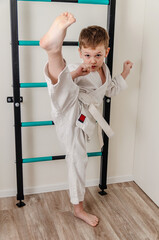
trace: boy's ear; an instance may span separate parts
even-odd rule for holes
[[[108,55],[110,50],[110,48],[109,46],[106,50],[105,57],[105,59]]]
[[[79,51],[80,58],[82,58],[82,53],[80,48],[78,48],[78,53]]]

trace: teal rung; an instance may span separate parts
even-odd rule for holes
[[[107,5],[109,5],[109,2],[111,1],[107,0],[75,0],[77,1],[72,1],[72,3],[79,3],[92,4]],[[29,1],[42,2],[61,2],[60,1],[54,0],[56,1],[52,0],[17,0],[20,1]],[[67,2],[65,3],[69,2],[71,2],[66,0],[67,1],[62,0],[64,1],[61,1],[62,2]]]
[[[102,156],[102,152],[90,152],[92,153],[87,153],[87,156],[90,157]]]
[[[30,88],[43,87],[47,87],[47,83],[46,82],[34,83],[36,82],[32,83],[20,83],[20,88]]]
[[[20,40],[19,42],[19,46],[39,46],[39,41],[34,41],[24,40]]]
[[[32,158],[27,158],[23,159],[23,163],[30,163],[37,162],[50,161],[52,160],[52,157],[50,156],[46,157],[42,157]]]
[[[105,5],[109,5],[109,0],[78,0],[78,3],[85,4],[92,4]]]
[[[51,2],[53,0],[17,0],[20,1],[29,1],[42,2]]]
[[[54,125],[53,121],[37,121],[33,122],[22,122],[21,125],[22,127],[26,127],[39,126]]]
[[[43,157],[29,158],[25,158],[23,159],[23,163],[27,163],[40,162],[47,161],[56,160],[60,160],[65,158],[65,155],[60,155],[62,156],[53,156]],[[87,156],[90,157],[102,156],[102,152],[90,152],[92,153],[87,153]]]

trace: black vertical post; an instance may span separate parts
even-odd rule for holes
[[[113,64],[113,59],[114,41],[115,22],[116,0],[110,0],[110,4],[108,5],[107,26],[108,31],[110,39],[109,43],[110,49],[109,55],[108,56],[106,60],[106,62],[110,71],[110,72],[112,76]],[[108,138],[105,133],[103,133],[104,145],[102,151],[101,163],[100,168],[100,181],[99,188],[103,191],[99,192],[101,195],[105,195],[107,193],[103,190],[106,189],[107,189],[107,176],[108,158],[108,148],[109,142]],[[105,119],[109,124],[110,121],[110,115],[111,99],[107,97],[104,98],[103,111],[103,115]]]
[[[16,160],[16,164],[17,184],[17,200],[19,200],[19,203],[17,203],[18,208],[19,207],[26,205],[21,201],[24,200],[23,187],[23,179],[22,158],[22,149],[21,128],[21,120],[20,99],[20,94],[19,73],[19,63],[18,34],[18,23],[17,4],[17,0],[10,0],[10,4],[11,24],[11,35],[12,55],[12,63],[13,83],[13,95],[14,103],[13,101],[14,107],[14,115],[15,135],[15,142]]]

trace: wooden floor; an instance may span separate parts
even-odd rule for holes
[[[95,214],[100,218],[100,222],[98,226],[94,228],[88,225],[82,221],[74,217],[72,211],[72,207],[69,201],[68,191],[62,191],[25,196],[25,200],[26,206],[22,208],[16,208],[16,198],[0,198],[0,240],[159,240],[159,209],[142,191],[133,181],[128,183],[116,184],[108,185],[107,195],[101,197],[98,193],[98,187],[90,187],[86,189],[85,208],[90,212]]]

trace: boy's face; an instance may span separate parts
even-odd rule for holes
[[[91,47],[86,48],[82,47],[79,50],[80,57],[83,59],[83,63],[90,67],[90,71],[92,72],[99,71],[99,70],[102,66],[104,61],[104,58],[106,58],[109,52],[110,48],[105,49],[104,45],[102,44],[100,45],[99,45],[95,48],[92,49]]]

